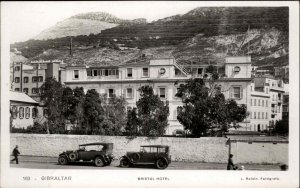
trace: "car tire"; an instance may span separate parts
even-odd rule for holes
[[[75,161],[77,158],[77,154],[74,152],[73,152],[68,155],[71,162],[72,160],[72,162]]]
[[[103,167],[105,164],[104,159],[103,161],[102,157],[99,156],[95,158],[94,162],[97,167]]]
[[[130,166],[130,163],[128,159],[121,159],[120,163],[120,167],[127,168]]]
[[[168,163],[165,161],[166,160],[161,158],[157,160],[156,163],[156,167],[159,169],[164,169],[168,167]]]
[[[62,165],[66,165],[68,163],[67,158],[66,156],[59,156],[58,161],[59,164]]]

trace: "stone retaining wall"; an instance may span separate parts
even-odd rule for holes
[[[226,143],[227,139],[225,138],[217,138],[213,137],[209,138],[185,138],[163,137],[152,139],[145,137],[139,137],[132,139],[128,139],[123,136],[110,136],[88,135],[57,135],[35,134],[15,134],[11,134],[11,141],[10,148],[12,152],[15,145],[18,145],[21,155],[42,156],[56,157],[62,152],[66,150],[73,150],[78,149],[78,145],[81,144],[96,142],[110,142],[114,143],[114,148],[113,152],[114,156],[118,158],[124,155],[128,151],[139,151],[139,146],[142,145],[158,144],[170,146],[170,152],[173,161],[207,162],[226,163],[228,155],[229,147]]]

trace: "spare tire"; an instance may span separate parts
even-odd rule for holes
[[[75,152],[73,152],[68,155],[70,160],[71,161],[75,161],[77,158],[77,153]]]
[[[133,153],[131,157],[134,162],[136,162],[140,159],[140,155],[137,153]]]

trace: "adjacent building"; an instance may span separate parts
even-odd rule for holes
[[[13,92],[11,91],[9,96],[10,100],[10,109],[12,121],[12,125],[16,128],[25,128],[33,125],[34,121],[38,116],[38,107],[39,103],[31,98],[27,95],[25,93],[17,92]]]

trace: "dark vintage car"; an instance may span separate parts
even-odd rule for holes
[[[140,152],[127,152],[126,155],[122,156],[120,160],[120,166],[123,167],[129,167],[136,164],[147,164],[154,165],[159,169],[164,169],[168,167],[168,166],[171,162],[171,157],[169,154],[169,146],[163,145],[143,145],[145,146],[140,146]]]
[[[85,144],[79,145],[79,149],[78,150],[66,151],[60,154],[59,153],[58,163],[62,165],[69,164],[67,163],[74,162],[93,162],[96,166],[101,167],[108,165],[110,165],[113,159],[112,150],[113,152],[113,143],[88,143],[90,144]]]

